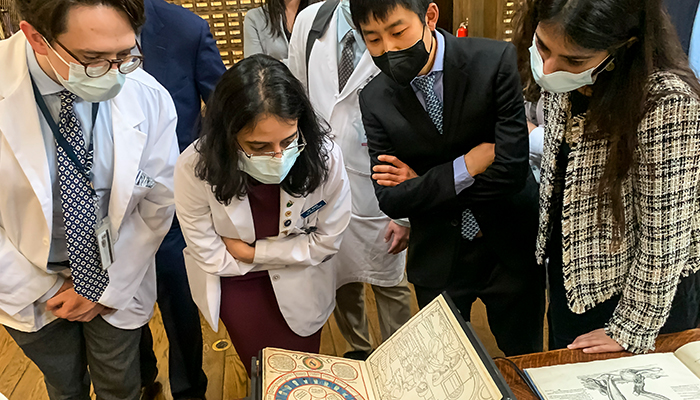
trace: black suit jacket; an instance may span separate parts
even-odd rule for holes
[[[700,0],[665,0],[665,4],[675,26],[685,53],[688,54],[692,32],[696,14]]]
[[[414,169],[419,176],[394,187],[375,186],[375,192],[382,210],[392,218],[410,218],[412,229],[408,251],[407,269],[411,282],[421,286],[439,288],[447,283],[451,269],[458,266],[457,259],[460,244],[461,213],[467,207],[472,210],[484,235],[484,242],[500,255],[503,265],[531,273],[534,265],[534,247],[537,224],[537,187],[528,164],[528,134],[514,46],[508,43],[476,38],[459,39],[441,30],[445,38],[444,83],[444,135],[438,132],[410,86],[401,87],[382,72],[360,93],[360,104],[367,136],[372,166],[380,164],[377,157],[383,154],[394,155]],[[457,195],[454,183],[453,160],[483,142],[495,143],[496,155],[494,163],[482,174],[476,176],[474,184]]]

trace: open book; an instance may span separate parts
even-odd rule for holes
[[[680,348],[674,353],[664,353],[640,355],[614,359],[538,368],[526,369],[526,373],[538,391],[541,399],[552,400],[572,400],[576,399],[595,400],[700,400],[700,342],[692,342]]]
[[[450,300],[440,296],[423,309],[372,353],[365,362],[342,358],[269,348],[263,349],[259,368],[262,372],[261,399],[268,400],[455,400],[459,399],[488,400],[509,400],[515,398],[498,370],[469,325],[463,319]]]

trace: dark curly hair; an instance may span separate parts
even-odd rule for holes
[[[238,62],[222,76],[207,105],[203,119],[201,135],[196,147],[200,157],[195,169],[195,174],[210,185],[217,200],[224,204],[229,204],[233,198],[244,198],[253,178],[239,169],[239,149],[236,136],[243,130],[253,128],[261,116],[272,115],[284,120],[298,121],[299,130],[303,133],[306,145],[288,175],[281,183],[283,190],[292,195],[302,197],[314,191],[328,178],[328,151],[324,143],[328,140],[329,126],[316,115],[302,85],[284,64],[266,55],[258,54]]]

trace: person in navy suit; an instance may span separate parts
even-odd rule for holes
[[[691,37],[696,19],[696,16],[700,0],[665,0],[665,4],[668,12],[675,26],[682,45],[685,52],[687,55],[689,53]]]
[[[700,76],[700,32],[695,31],[700,29],[700,0],[665,0],[665,4],[673,22],[675,26],[682,45],[685,52],[689,57],[689,64],[696,74]],[[700,329],[700,313],[697,322]],[[692,40],[694,36],[696,40]]]
[[[140,34],[139,40],[144,56],[143,68],[168,90],[174,101],[178,116],[177,133],[180,152],[188,147],[198,136],[197,126],[201,111],[201,102],[208,99],[219,79],[226,70],[207,23],[197,15],[185,9],[162,0],[145,0],[146,22]],[[202,336],[198,310],[191,297],[182,251],[186,246],[176,217],[156,256],[158,295],[157,299],[169,343],[169,379],[173,399],[204,399],[208,380],[202,369]],[[153,399],[161,389],[161,385],[154,380],[157,375],[156,358],[152,350],[153,340],[147,325],[143,331],[141,346],[142,399]]]

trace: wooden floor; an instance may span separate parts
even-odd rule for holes
[[[248,385],[246,372],[233,347],[225,351],[214,351],[212,346],[216,341],[229,339],[222,325],[219,333],[214,333],[204,321],[202,325],[204,341],[204,368],[209,380],[207,395],[208,400],[227,400],[243,398],[247,395]],[[0,393],[5,395],[10,400],[48,400],[42,374],[34,364],[28,360],[3,328],[0,331]],[[154,338],[154,347],[158,361],[159,374],[158,379],[164,386],[163,394],[157,400],[171,400],[167,375],[167,353],[168,343],[158,309],[150,325]],[[492,356],[501,356],[502,352],[497,347],[494,339],[489,330],[484,305],[478,300],[473,308],[471,320],[481,339]],[[335,321],[332,317],[322,330],[321,353],[332,355],[342,355],[347,349],[347,344],[340,333]],[[378,345],[381,340],[373,293],[368,289],[367,295],[370,331],[374,346]],[[414,297],[412,303],[412,311],[417,313],[418,307]]]

